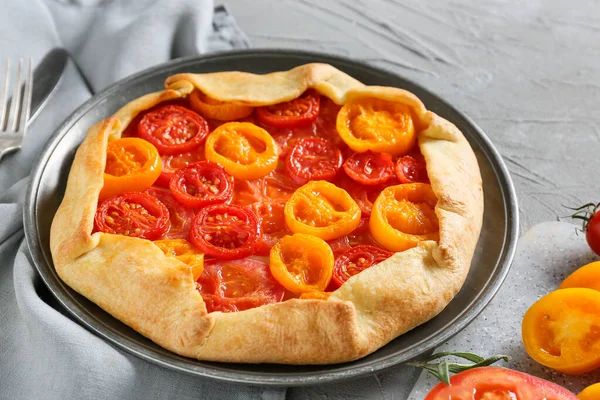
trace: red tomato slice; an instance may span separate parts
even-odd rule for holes
[[[294,146],[287,157],[285,166],[287,174],[296,184],[301,185],[313,180],[323,180],[330,181],[334,179],[341,167],[343,159],[341,151],[331,142],[325,139],[313,137],[315,138],[304,138],[298,141]]]
[[[273,105],[257,108],[257,113],[258,119],[263,123],[278,128],[294,128],[308,125],[318,118],[320,107],[320,96],[314,89],[309,89],[298,98],[290,101]]]
[[[170,223],[170,218],[168,208],[154,197],[142,192],[128,192],[106,199],[99,205],[94,218],[95,231],[99,231],[113,234],[117,234],[141,238],[151,240],[155,240],[159,238],[169,229]]]
[[[262,236],[256,251],[256,255],[268,255],[271,249],[279,240],[283,236],[290,234],[285,223],[285,217],[284,213],[285,201],[281,200],[270,201],[266,200],[265,201],[257,202],[252,205],[252,209],[259,219],[262,233]]]
[[[374,246],[366,245],[359,245],[344,252],[336,258],[332,279],[336,283],[338,287],[347,281],[350,277],[355,275],[366,269],[383,261],[395,254]]]
[[[422,155],[418,154],[414,155],[407,155],[399,158],[396,163],[395,169],[396,177],[402,184],[407,183],[419,182],[426,183],[430,183],[427,173],[425,161]]]
[[[172,176],[169,186],[176,200],[188,207],[202,207],[211,204],[223,203],[229,201],[232,196],[234,185],[233,178],[227,173],[223,167],[214,162],[206,160],[191,164],[178,170]]]
[[[248,209],[237,206],[217,205],[210,205],[200,210],[193,221],[190,233],[190,241],[201,251],[206,255],[222,259],[231,259],[242,258],[253,254],[259,241],[261,232],[258,219],[254,213]]]
[[[450,378],[451,386],[441,383],[434,387],[425,398],[425,400],[462,400],[485,399],[562,400],[577,400],[577,396],[559,385],[533,376],[525,373],[498,367],[479,367],[456,374]]]
[[[368,151],[363,153],[356,153],[346,159],[343,165],[344,170],[349,177],[356,182],[366,185],[376,185],[384,183],[394,176],[394,166],[391,155],[384,153],[375,153]]]
[[[235,312],[257,307],[267,304],[279,302],[283,299],[285,290],[273,277],[267,264],[259,261],[247,259],[227,261],[205,261],[203,272],[197,282],[199,291],[205,303],[209,313],[214,311],[229,312]]]
[[[373,205],[378,196],[384,188],[384,186],[367,186],[356,184],[353,185],[349,191],[350,194],[354,199],[358,205],[361,210],[362,217],[368,217],[371,213]]]
[[[158,199],[161,203],[165,205],[169,212],[170,220],[170,228],[161,237],[161,239],[184,239],[188,241],[192,218],[194,218],[194,214],[193,210],[185,207],[178,202],[176,200],[169,190],[152,187],[144,192]]]
[[[150,142],[156,147],[160,154],[167,155],[174,155],[191,151],[198,147],[202,144],[209,132],[208,125],[205,119],[194,112],[186,108],[174,105],[168,105],[157,109],[146,114],[141,120],[138,125],[138,136]]]
[[[351,248],[348,235],[347,235],[331,241],[326,242],[330,245],[335,257]]]
[[[155,183],[157,185],[167,188],[169,187],[170,180],[174,172],[188,165],[205,159],[203,151],[196,150],[191,152],[183,153],[175,155],[165,155],[161,156],[162,162],[162,170],[161,174]]]

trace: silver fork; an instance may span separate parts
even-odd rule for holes
[[[10,78],[10,59],[6,59],[4,85],[0,99],[0,159],[6,154],[20,149],[27,129],[27,124],[30,115],[33,81],[33,68],[31,59],[28,60],[28,66],[25,71],[23,59],[19,59],[16,78],[13,85],[13,94],[10,100],[7,98],[9,90]],[[22,75],[26,75],[25,76],[23,85],[21,82]]]

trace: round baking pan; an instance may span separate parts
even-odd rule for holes
[[[46,285],[60,303],[81,324],[109,342],[139,357],[162,366],[188,373],[225,381],[265,385],[285,385],[294,386],[337,381],[374,373],[414,358],[433,349],[460,331],[480,313],[498,290],[507,274],[514,255],[518,232],[518,212],[515,191],[507,170],[499,154],[485,134],[470,119],[438,97],[420,86],[395,74],[347,59],[316,53],[273,50],[252,50],[180,59],[140,72],[117,83],[94,96],[73,113],[55,132],[34,170],[26,199],[24,219],[25,233],[34,264]],[[469,273],[461,291],[437,317],[394,340],[374,353],[354,362],[321,366],[261,365],[204,362],[179,356],[160,347],[122,323],[70,288],[60,280],[53,266],[49,246],[49,234],[51,222],[63,196],[69,170],[76,150],[90,127],[98,121],[110,116],[129,101],[148,93],[162,89],[165,77],[182,72],[200,73],[233,70],[246,71],[260,74],[289,69],[309,62],[322,62],[330,64],[368,85],[393,86],[406,89],[417,95],[429,109],[454,123],[465,135],[475,152],[482,173],[485,205],[482,230]]]

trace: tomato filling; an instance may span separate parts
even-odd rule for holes
[[[140,113],[123,134],[135,140],[143,139],[154,149],[160,173],[153,187],[144,186],[139,193],[147,198],[106,205],[97,216],[96,230],[157,240],[157,244],[165,253],[191,266],[198,286],[208,311],[239,311],[282,300],[286,298],[323,299],[353,276],[387,259],[397,250],[388,248],[402,240],[405,249],[421,240],[435,240],[438,224],[430,189],[422,188],[418,191],[399,185],[408,182],[428,182],[425,162],[416,145],[415,127],[410,109],[403,105],[370,98],[348,102],[343,108],[311,88],[296,99],[259,108],[213,99],[196,90],[188,100],[167,102]],[[107,172],[117,177],[143,168],[147,157],[142,151],[117,149],[108,155]],[[271,265],[252,260],[250,256],[269,256]],[[383,190],[392,186],[397,189],[387,191],[386,199],[381,200]],[[376,240],[373,228],[381,230]]]

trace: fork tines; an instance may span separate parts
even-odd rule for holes
[[[24,60],[19,58],[16,74],[16,78],[12,87],[13,93],[11,99],[8,99],[8,95],[11,79],[11,66],[10,59],[7,57],[5,65],[4,82],[0,99],[0,132],[5,131],[9,133],[24,133],[30,115],[33,75],[32,59],[28,59],[28,66],[24,68]],[[21,82],[24,76],[24,83]]]

